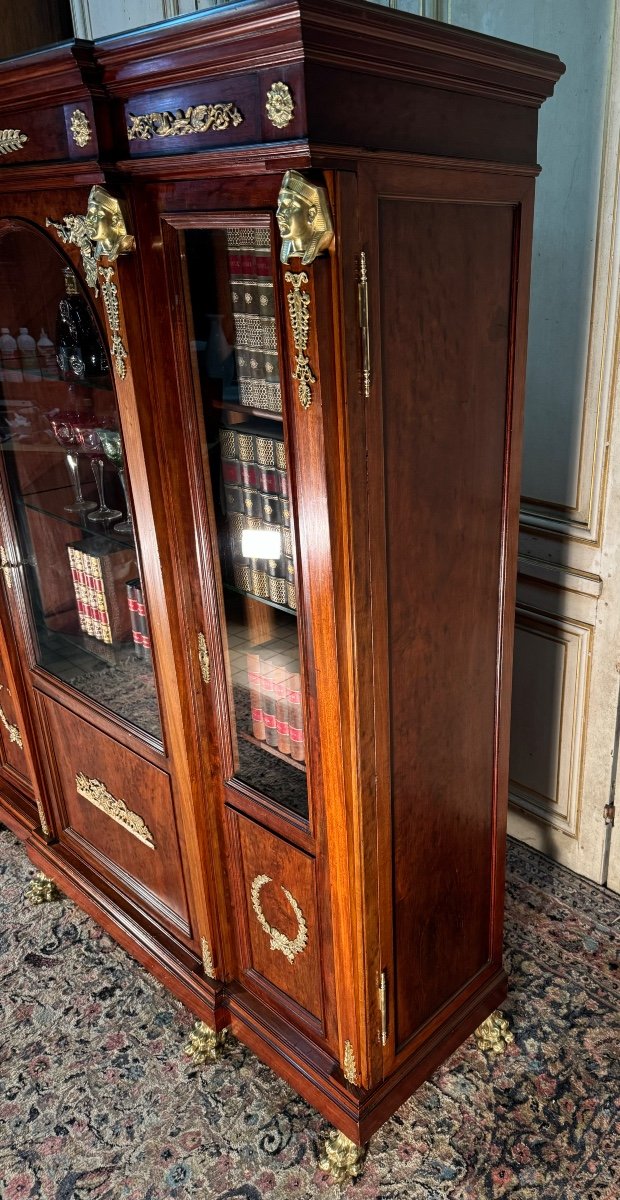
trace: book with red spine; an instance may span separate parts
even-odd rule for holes
[[[134,651],[136,658],[144,658],[144,653],[142,642],[142,637],[136,590],[139,586],[139,579],[135,579],[126,583],[127,596],[127,600],[130,616]]]
[[[259,654],[247,652],[247,670],[251,712],[252,732],[254,737],[260,741],[266,741],[265,725],[263,716],[261,682],[261,666]]]
[[[278,739],[276,723],[275,700],[273,676],[273,667],[270,660],[260,657],[261,703],[265,733],[265,739],[268,745],[276,748]]]
[[[135,591],[135,597],[137,605],[137,611],[139,626],[140,639],[143,653],[142,657],[148,662],[152,662],[152,651],[150,633],[142,589],[141,581],[138,581]]]
[[[92,573],[92,568],[89,554],[86,553],[84,549],[80,549],[77,556],[81,558],[83,581],[83,598],[90,627],[90,635],[97,640],[105,641],[104,631],[99,612],[99,598],[95,579]]]
[[[92,608],[97,627],[97,636],[107,644],[112,644],[113,640],[103,580],[101,564],[97,557],[85,552],[84,556],[85,564],[87,569]]]
[[[273,678],[277,739],[277,747],[280,752],[289,756],[291,752],[291,746],[289,728],[289,715],[287,691],[288,672],[284,666],[274,667]]]
[[[69,558],[71,573],[77,608],[79,624],[81,631],[87,634],[91,633],[91,624],[84,592],[83,572],[81,568],[81,556],[76,548],[71,545],[67,545],[67,550]]]
[[[288,716],[291,757],[298,762],[305,762],[305,738],[304,733],[300,675],[296,673],[289,676],[287,683]]]
[[[266,228],[236,227],[226,229],[228,249],[231,306],[235,329],[235,355],[241,405],[278,412],[283,411],[279,375],[279,362],[275,315],[274,286],[272,275],[270,231]]]
[[[96,637],[97,629],[92,601],[85,564],[84,556],[81,550],[76,547],[75,554],[78,572],[78,576],[85,620],[85,632],[91,637]]]
[[[120,547],[103,538],[84,540],[82,552],[88,597],[89,610],[95,625],[94,636],[108,644],[124,641],[132,633],[131,617],[127,601],[126,582],[136,570],[135,552],[130,547]]]

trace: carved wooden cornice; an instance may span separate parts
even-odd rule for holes
[[[562,67],[558,58],[527,47],[517,47],[472,31],[368,4],[365,0],[333,0],[328,6],[321,0],[257,0],[253,5],[209,10],[197,17],[109,38],[95,48],[96,59],[103,69],[106,88],[113,94],[129,95],[222,75],[303,61],[420,83],[483,95],[538,107],[551,92]]]

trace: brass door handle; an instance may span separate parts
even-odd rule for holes
[[[359,321],[362,337],[362,376],[364,397],[369,399],[371,382],[371,361],[368,288],[368,276],[366,254],[363,250],[360,255],[358,290]]]

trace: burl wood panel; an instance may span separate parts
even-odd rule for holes
[[[42,697],[50,732],[58,778],[61,789],[61,826],[67,839],[78,853],[91,850],[100,868],[108,873],[115,883],[151,904],[162,918],[185,930],[188,923],[188,910],[168,775],[129,750],[115,743],[88,723],[46,697]],[[101,781],[112,796],[120,800],[145,823],[154,841],[154,849],[76,791],[77,773]]]
[[[320,960],[320,939],[317,915],[315,864],[314,859],[245,817],[229,812],[229,819],[236,829],[237,867],[240,876],[239,891],[243,895],[244,909],[241,918],[246,929],[244,952],[241,957],[247,982],[252,986],[264,981],[297,1003],[303,1011],[322,1023],[323,1011]],[[294,943],[305,926],[305,945],[296,952],[290,951],[290,959],[282,950],[271,945],[272,939],[263,927],[253,906],[252,883],[265,875],[270,879],[258,890],[257,901],[265,921]],[[288,891],[299,908],[301,918],[284,890]]]
[[[501,531],[513,224],[512,207],[383,199],[379,211],[382,322],[384,332],[383,379],[393,827],[396,1041],[400,1046],[489,960],[495,750],[494,741],[501,557]]]

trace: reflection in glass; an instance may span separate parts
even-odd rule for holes
[[[109,524],[122,517],[122,512],[108,506],[105,499],[104,478],[104,449],[100,435],[101,428],[95,417],[87,420],[82,420],[73,426],[81,451],[89,458],[97,490],[100,505],[87,515],[89,521]]]
[[[67,267],[63,272],[65,288],[65,294],[59,303],[56,321],[56,358],[61,378],[67,382],[88,380],[104,379],[108,372],[107,357],[99,336],[88,305],[79,292],[76,274]]]
[[[55,417],[50,414],[50,423],[57,441],[65,448],[65,460],[74,493],[74,501],[70,504],[64,506],[64,512],[75,513],[88,512],[96,507],[95,502],[84,500],[79,471],[79,456],[77,452],[79,441],[77,434],[74,428],[74,423],[80,421],[80,415],[76,413],[64,413],[60,412]]]
[[[161,724],[152,661],[149,626],[125,488],[119,469],[123,454],[118,416],[107,354],[88,295],[64,257],[48,237],[16,222],[0,231],[0,476],[12,512],[19,559],[27,564],[18,575],[24,588],[36,661],[44,670],[136,728],[161,742]],[[39,358],[37,371],[33,360],[33,333],[42,330],[34,350]],[[55,330],[53,343],[44,330]]]
[[[235,753],[234,777],[301,817],[308,817],[305,741],[295,579],[294,533],[282,409],[282,398],[270,229],[263,225],[212,230],[192,230],[185,233],[187,269],[193,331],[192,350],[200,382],[224,592],[226,635]]]
[[[125,520],[117,523],[114,528],[117,533],[124,533],[133,534],[133,522],[125,474],[121,436],[119,430],[99,429],[99,438],[105,454],[111,463],[116,467],[121,484],[125,501],[125,508],[127,515]]]

